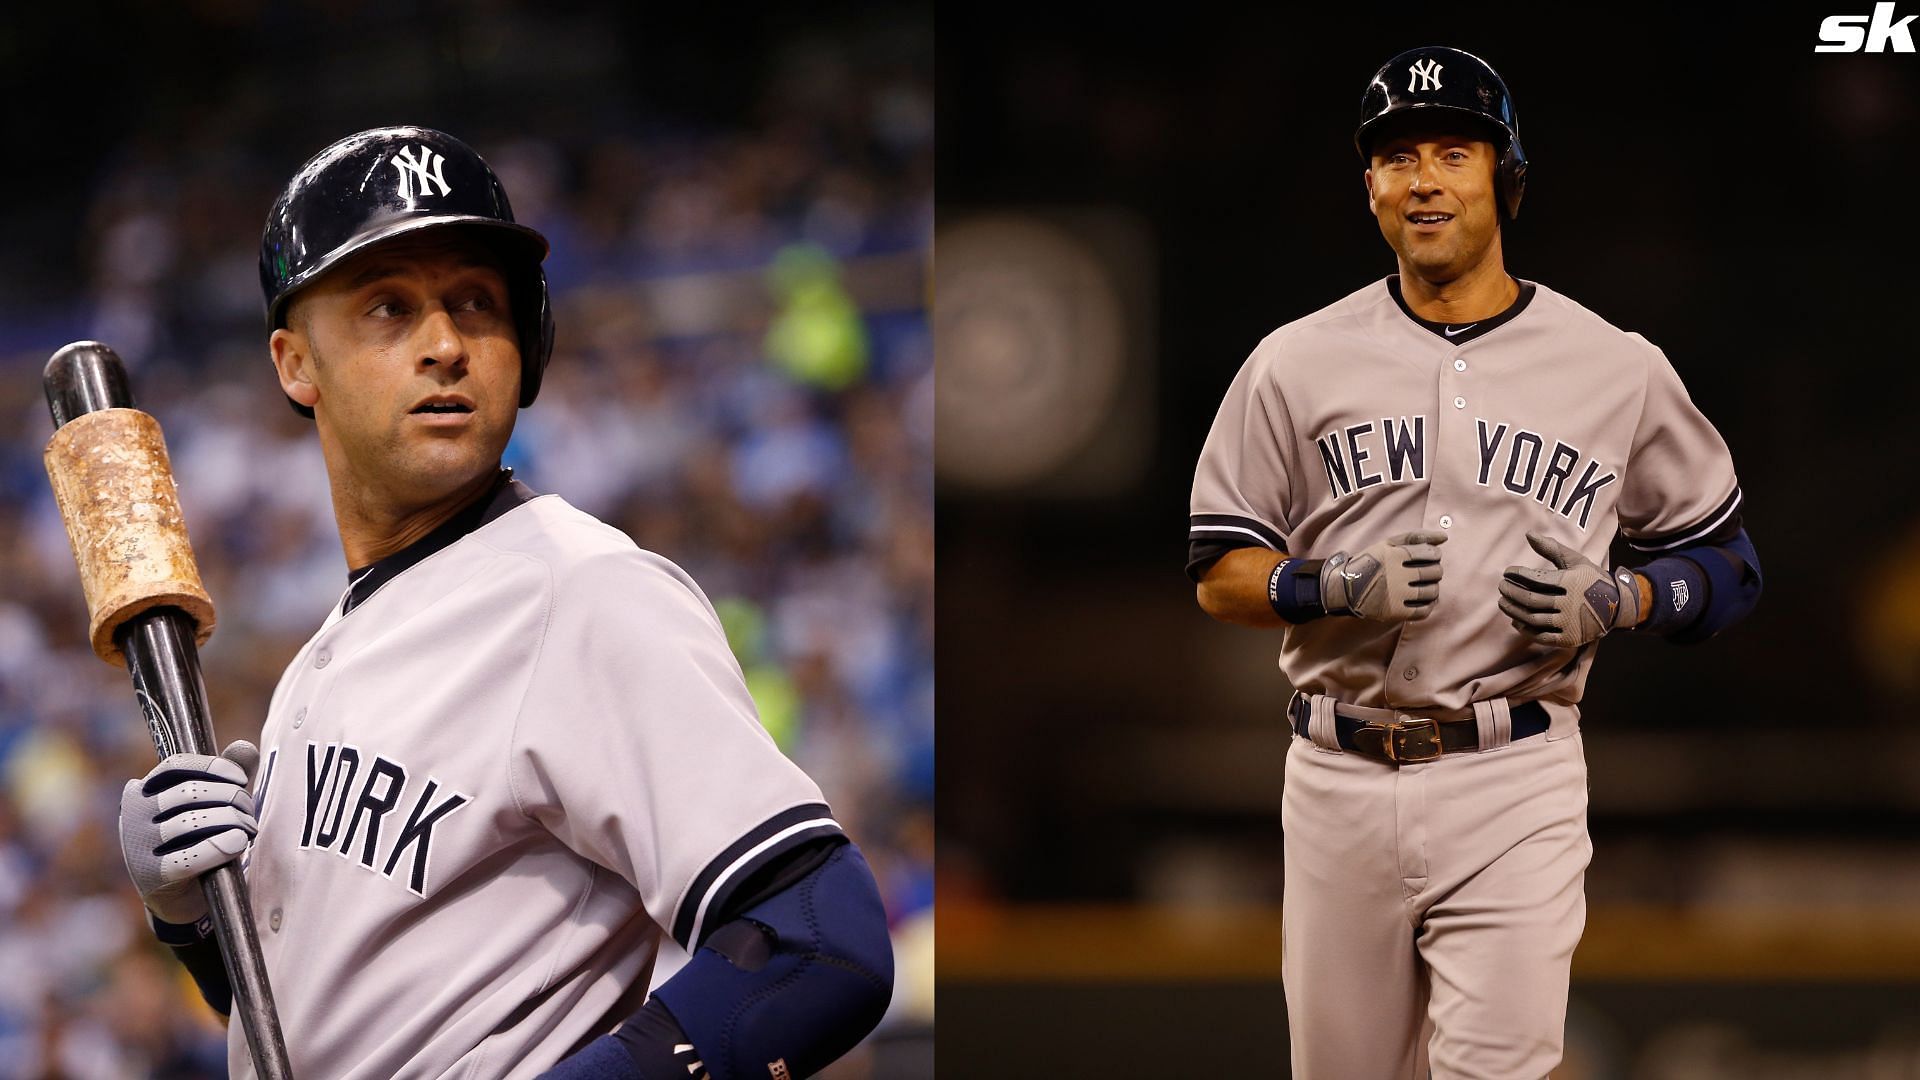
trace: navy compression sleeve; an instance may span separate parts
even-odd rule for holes
[[[719,1080],[812,1075],[847,1052],[875,1027],[890,1001],[893,975],[891,944],[877,886],[861,852],[849,841],[835,845],[799,879],[743,908],[738,917],[713,930],[681,970],[659,987],[637,1016],[544,1074],[550,1080],[682,1080],[703,1075]]]
[[[1653,602],[1640,629],[1665,636],[1677,643],[1692,643],[1706,640],[1745,617],[1757,604],[1763,586],[1760,563],[1744,527],[1717,543],[1702,543],[1679,548],[1636,568],[1652,585]]]

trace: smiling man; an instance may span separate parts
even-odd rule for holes
[[[197,877],[247,852],[246,883],[294,1074],[303,1077],[767,1078],[807,1076],[843,1054],[876,1025],[889,1000],[893,966],[885,916],[872,875],[811,782],[767,737],[711,605],[683,570],[554,495],[537,495],[500,464],[519,409],[533,404],[554,340],[540,233],[517,222],[494,172],[465,144],[431,128],[399,127],[360,132],[329,147],[300,170],[270,211],[260,255],[274,369],[292,408],[315,421],[348,570],[347,589],[279,681],[256,747],[236,742],[220,758],[173,756],[123,790],[122,851],[155,926],[223,1015],[231,995]],[[693,957],[648,998],[656,952],[669,936]],[[241,1025],[229,1025],[232,1075],[252,1075]]]
[[[1367,200],[1399,271],[1266,336],[1229,387],[1199,460],[1192,494],[1188,570],[1206,612],[1234,624],[1282,630],[1279,664],[1295,691],[1284,709],[1295,736],[1285,764],[1283,958],[1294,1075],[1326,1080],[1414,1077],[1539,1080],[1561,1060],[1571,955],[1584,927],[1587,785],[1578,706],[1599,639],[1614,629],[1700,642],[1742,618],[1759,599],[1761,566],[1741,524],[1742,498],[1728,449],[1659,349],[1544,286],[1507,273],[1502,238],[1520,208],[1528,168],[1508,87],[1484,61],[1455,49],[1428,46],[1392,58],[1365,88],[1357,134]],[[1611,567],[1608,554],[1618,534],[1632,554]]]

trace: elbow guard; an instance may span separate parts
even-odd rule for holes
[[[710,935],[685,966],[654,993],[683,1029],[713,1080],[810,1076],[850,1050],[876,1026],[892,998],[893,960],[885,913],[874,879],[860,851],[849,841],[802,879],[749,908]]]
[[[1704,579],[1706,594],[1702,611],[1692,620],[1670,632],[1670,640],[1679,643],[1692,643],[1706,640],[1745,617],[1757,604],[1762,588],[1761,566],[1748,534],[1742,529],[1722,544],[1705,544],[1682,548],[1641,568],[1641,572],[1655,585],[1655,608],[1661,607],[1662,593],[1668,586],[1662,564],[1683,562],[1687,565],[1673,576],[1681,579]]]

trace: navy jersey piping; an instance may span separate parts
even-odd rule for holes
[[[539,494],[523,482],[513,478],[511,467],[503,467],[487,490],[421,539],[369,566],[351,569],[348,574],[349,587],[342,601],[341,614],[346,615],[373,595],[384,585],[409,568],[518,506],[535,498]]]
[[[1408,306],[1401,291],[1399,274],[1387,277],[1388,289],[1395,303],[1410,320],[1452,345],[1458,345],[1478,338],[1513,320],[1527,308],[1537,291],[1534,283],[1517,279],[1520,291],[1514,302],[1497,315],[1468,324],[1434,322],[1420,317]],[[1455,325],[1462,325],[1464,329],[1454,330]]]

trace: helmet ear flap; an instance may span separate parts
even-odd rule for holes
[[[1525,190],[1528,165],[1524,151],[1516,135],[1509,139],[1498,165],[1498,191],[1506,219],[1510,221],[1517,219],[1518,212]]]
[[[514,299],[518,315],[517,320],[522,351],[522,376],[519,405],[523,408],[530,406],[537,396],[545,368],[551,358],[554,336],[550,292],[543,267],[533,266],[523,293]]]

